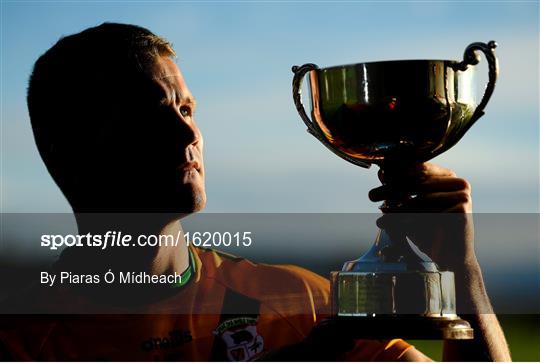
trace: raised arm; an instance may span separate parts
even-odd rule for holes
[[[461,317],[469,321],[474,330],[474,339],[466,341],[444,341],[443,360],[448,361],[511,361],[510,353],[502,330],[494,313],[485,288],[481,271],[474,249],[474,231],[472,213],[471,187],[467,181],[456,176],[454,172],[430,163],[425,163],[408,167],[399,166],[383,168],[378,174],[383,185],[370,191],[369,197],[373,201],[393,201],[380,208],[385,214],[377,221],[381,228],[394,228],[398,217],[401,228],[407,226],[407,235],[443,269],[453,271],[455,276],[457,307]],[[426,356],[415,350],[411,350],[403,358],[409,360],[426,360]]]

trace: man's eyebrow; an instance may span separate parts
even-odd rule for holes
[[[193,107],[196,107],[197,102],[195,98],[191,95],[184,96],[175,92],[176,97],[175,98],[175,102],[178,104],[185,104],[189,105]],[[160,104],[164,105],[168,104],[172,101],[171,100],[170,96],[166,95],[165,95],[160,99]]]
[[[186,96],[180,95],[179,100],[181,104],[183,100],[183,103],[188,104],[194,107],[196,106],[196,100],[192,95],[188,95]]]
[[[175,90],[175,86],[170,85],[168,90],[162,88],[163,93],[160,99],[160,103],[164,105],[169,103],[173,101],[179,104],[187,104],[195,107],[197,103],[196,99],[189,92],[186,96],[177,90]]]

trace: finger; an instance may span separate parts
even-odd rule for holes
[[[382,168],[381,175],[385,182],[397,181],[405,179],[413,179],[422,180],[437,176],[441,177],[444,176],[451,176],[455,177],[457,175],[451,170],[438,165],[425,162],[427,163],[415,164],[407,164],[401,165],[397,164],[387,165]]]
[[[393,213],[389,214],[385,214],[378,218],[376,222],[377,226],[381,229],[394,230],[398,229],[401,230],[405,226],[409,226],[411,221],[411,216],[401,213]]]
[[[464,179],[450,176],[443,176],[441,177],[435,177],[418,184],[412,186],[414,191],[421,194],[437,192],[445,192],[462,191],[466,192],[470,194],[471,187],[468,181]]]
[[[379,179],[381,183],[385,183],[384,173],[384,169],[381,167],[378,172],[377,175],[378,175],[378,179]]]
[[[369,191],[368,196],[370,200],[374,202],[386,200],[397,200],[406,199],[410,193],[400,188],[395,188],[387,185],[383,185],[373,189]]]
[[[443,213],[464,213],[468,214],[472,213],[472,203],[467,203],[469,204],[461,204],[453,206],[443,211]]]
[[[456,176],[455,172],[447,168],[445,168],[436,164],[435,164],[427,162],[422,164],[418,171],[418,173],[422,174],[426,176],[451,176],[455,177]]]
[[[449,210],[457,210],[461,208],[463,210],[470,209],[471,199],[470,194],[462,190],[449,192],[438,192],[427,194],[420,194],[414,198],[402,201],[402,202],[396,205],[390,205],[383,209],[383,213],[394,213],[413,212],[418,213],[441,212]]]
[[[368,195],[371,201],[394,200],[400,197],[405,197],[418,194],[423,194],[435,192],[448,192],[464,190],[470,193],[471,187],[469,183],[465,179],[446,176],[441,177],[437,177],[418,183],[404,183],[400,185],[391,185],[389,184],[377,187],[371,190]]]

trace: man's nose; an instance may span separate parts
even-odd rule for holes
[[[196,145],[201,139],[201,134],[192,117],[185,117],[181,115],[178,115],[175,125],[176,133],[179,140],[182,144],[182,146]]]

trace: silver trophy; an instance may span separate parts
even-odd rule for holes
[[[372,163],[381,166],[389,162],[418,163],[431,159],[455,145],[467,131],[484,113],[484,109],[492,94],[498,74],[498,62],[495,54],[496,42],[474,43],[466,48],[463,61],[439,60],[408,60],[373,62],[321,68],[312,63],[293,67],[293,98],[297,109],[309,132],[335,154],[356,165],[368,168]],[[381,338],[396,336],[420,339],[472,339],[473,331],[468,323],[456,315],[454,275],[452,271],[443,271],[405,235],[381,229],[373,247],[357,260],[346,262],[341,271],[331,273],[333,312],[339,320],[359,326],[358,337]],[[474,69],[480,60],[479,51],[483,52],[488,62],[489,79],[483,96],[477,104],[474,92]],[[306,75],[309,88],[309,98],[311,102],[311,117],[306,113],[301,98],[301,85]]]

